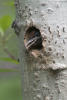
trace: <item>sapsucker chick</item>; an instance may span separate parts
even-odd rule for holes
[[[42,37],[39,30],[33,27],[32,28],[30,31],[27,31],[29,32],[24,35],[28,34],[27,35],[27,39],[26,37],[27,40],[26,45],[25,45],[28,50],[33,49],[41,49],[42,47]]]
[[[37,56],[40,52],[39,51],[43,48],[42,43],[42,37],[40,32],[37,28],[33,27],[30,28],[30,30],[29,28],[25,34],[24,42],[25,44],[26,49],[30,52],[31,52],[32,55],[36,57],[37,57]]]

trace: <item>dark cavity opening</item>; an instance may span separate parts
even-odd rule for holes
[[[43,45],[42,47],[42,37],[40,31],[40,30],[33,26],[31,27],[29,27],[26,32],[24,38],[25,47],[29,50],[32,49],[42,49]]]

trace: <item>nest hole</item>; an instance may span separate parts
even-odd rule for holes
[[[37,50],[39,50],[43,48],[42,43],[42,37],[39,29],[33,26],[32,26],[28,28],[25,33],[24,38],[24,43],[27,50],[39,49]]]

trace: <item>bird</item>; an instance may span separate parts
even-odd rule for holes
[[[41,49],[42,47],[42,37],[39,30],[33,27],[29,30],[28,30],[26,34],[25,33],[26,38],[25,39],[26,41],[25,46],[28,50],[35,49]]]
[[[32,27],[30,28],[26,31],[24,41],[26,49],[34,56],[37,57],[39,54],[41,49],[43,48],[42,43],[42,37],[40,32],[39,29],[35,28],[36,27]]]

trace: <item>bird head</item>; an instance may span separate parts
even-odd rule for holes
[[[27,50],[36,49],[40,49],[42,46],[42,37],[39,30],[35,28],[31,28],[33,29],[29,31],[28,29],[28,33],[25,34],[25,40],[24,38],[25,44],[25,46]]]

